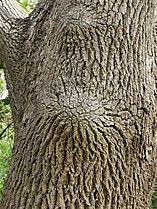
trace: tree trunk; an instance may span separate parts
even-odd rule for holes
[[[156,57],[155,20],[155,0],[103,1],[55,0],[51,1],[45,0],[40,1],[33,13],[28,16],[15,3],[9,4],[10,0],[0,0],[0,46],[1,50],[0,55],[5,65],[5,72],[15,127],[15,142],[12,159],[1,208],[6,209],[147,209],[156,169],[156,137],[157,133],[156,110]]]

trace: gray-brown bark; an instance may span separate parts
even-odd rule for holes
[[[154,12],[155,5],[154,1],[100,1],[75,1],[69,0],[63,1],[55,0],[53,1],[42,1],[29,17],[13,20],[9,31],[0,30],[1,44],[5,49],[0,53],[5,65],[5,70],[14,118],[16,137],[12,161],[1,208],[6,209],[128,209],[143,209],[147,208],[150,193],[155,175],[156,159],[156,80],[156,68],[154,28],[155,17]]]

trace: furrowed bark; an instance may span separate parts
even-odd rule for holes
[[[24,34],[25,39],[21,45],[21,55],[19,61],[14,63],[15,69],[20,69],[22,73],[19,81],[19,93],[14,95],[19,102],[18,108],[23,112],[15,116],[16,128],[16,138],[10,171],[7,182],[2,205],[3,209],[19,208],[34,209],[141,209],[147,208],[156,168],[156,98],[155,74],[156,70],[154,28],[155,17],[154,13],[155,1],[107,1],[57,1],[42,1],[25,23],[28,27]],[[17,104],[12,100],[13,106]],[[10,66],[12,70],[6,72],[11,72],[14,68]]]
[[[23,73],[24,73],[20,65],[18,65],[20,59],[21,60],[22,59],[24,51],[22,48],[23,41],[25,37],[25,31],[28,25],[24,24],[24,19],[28,18],[28,13],[14,0],[1,0],[0,3],[0,61],[4,63],[4,67],[5,75],[7,81],[7,85],[12,102],[11,103],[13,111],[13,116],[17,117],[17,115],[19,115],[22,110],[22,104],[21,106],[22,100],[22,96],[20,99],[19,94],[19,89],[22,89],[23,87],[21,78]],[[29,26],[29,22],[28,20],[28,24]]]

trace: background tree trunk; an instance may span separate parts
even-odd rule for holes
[[[157,132],[156,117],[156,85],[155,80],[156,70],[154,28],[155,18],[154,11],[155,5],[154,0],[130,1],[84,1],[61,0],[47,1],[41,1],[33,13],[29,16],[20,11],[17,5],[10,5],[8,0],[2,0],[0,4],[0,46],[2,50],[0,54],[5,64],[5,71],[14,119],[16,137],[11,164],[1,209],[8,209],[138,209],[147,209],[156,168],[156,136]]]

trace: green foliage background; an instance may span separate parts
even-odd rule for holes
[[[9,101],[8,97],[2,100],[2,96],[6,90],[5,82],[3,72],[3,65],[0,61],[0,199],[2,198],[2,194],[4,187],[5,180],[9,166],[13,145],[14,140],[14,134],[12,122],[12,118]],[[24,9],[30,12],[34,9],[35,5],[37,2],[37,0],[17,0],[21,5]],[[157,209],[157,178],[154,185],[154,191],[152,191],[152,198],[150,202],[149,209]]]
[[[3,69],[3,65],[1,63],[0,68],[0,99],[1,97],[0,104],[0,198],[1,200],[4,185],[5,177],[6,177],[12,150],[13,144],[14,130],[13,132],[12,117],[9,103],[9,99],[7,97],[4,99],[1,98],[6,90],[4,77],[2,67]]]

